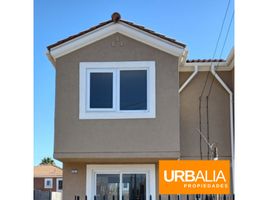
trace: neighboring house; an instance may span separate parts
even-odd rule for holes
[[[199,117],[200,110],[201,116],[201,130],[207,136],[207,114],[209,114],[209,141],[217,143],[219,151],[219,159],[226,159],[233,160],[233,99],[232,101],[234,66],[234,54],[232,50],[227,60],[187,60],[187,49],[185,44],[152,31],[142,26],[120,19],[119,13],[113,13],[112,19],[49,46],[47,54],[56,71],[55,133],[54,158],[63,162],[64,181],[63,186],[63,200],[73,200],[75,195],[93,200],[95,196],[99,199],[124,199],[149,200],[150,196],[154,200],[158,195],[158,161],[162,159],[200,159],[200,151],[203,159],[207,159],[208,153],[207,146],[196,130],[200,128]],[[211,94],[209,98],[209,113],[206,112],[206,98],[212,80]],[[205,82],[208,77],[203,99],[199,108],[199,98]]]
[[[39,165],[34,167],[34,190],[48,191],[61,192],[62,192],[63,180],[62,175],[63,177],[62,169],[54,165],[49,164],[45,164],[43,165]]]

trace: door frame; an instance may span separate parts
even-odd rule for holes
[[[92,200],[94,200],[94,195],[96,195],[96,174],[120,174],[120,181],[123,173],[124,174],[134,173],[141,174],[146,174],[146,200],[150,200],[150,195],[152,196],[152,200],[155,200],[155,188],[156,184],[155,179],[155,164],[107,164],[103,164],[99,165],[87,165],[86,176],[86,193],[88,197]],[[123,186],[119,187],[119,194],[120,200],[122,200],[122,187]]]

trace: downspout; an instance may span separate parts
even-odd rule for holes
[[[190,82],[198,72],[198,66],[196,65],[195,64],[194,71],[191,75],[183,84],[180,88],[179,91],[180,94],[182,91]]]
[[[215,67],[217,66],[213,65],[211,67],[211,72],[214,76],[219,82],[228,93],[229,94],[230,108],[230,125],[231,143],[231,154],[232,158],[231,163],[232,173],[233,181],[232,179],[233,185],[233,194],[234,192],[234,160],[234,154],[233,139],[234,135],[233,124],[233,93],[229,88],[219,76],[216,72],[215,69]]]
[[[182,91],[190,82],[196,75],[198,72],[198,66],[196,65],[195,64],[194,71],[190,76],[183,84],[179,89],[178,93],[179,95]],[[180,160],[180,158],[177,159]]]
[[[190,82],[198,72],[198,66],[196,65],[195,64],[194,71],[190,76],[183,84],[179,89],[178,93],[179,95],[182,91]],[[180,158],[177,159],[180,160]]]

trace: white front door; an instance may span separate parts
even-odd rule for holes
[[[94,200],[94,196],[98,200],[149,200],[151,194],[152,200],[156,199],[155,198],[155,164],[142,164],[138,165],[134,165],[87,165],[87,184],[86,186],[87,196]]]

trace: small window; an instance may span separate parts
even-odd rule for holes
[[[57,191],[60,192],[62,191],[63,187],[63,182],[62,178],[57,178]]]
[[[84,62],[80,63],[80,90],[79,92],[80,96],[79,115],[80,119],[112,119],[135,118],[155,118],[155,61],[134,61],[132,62]]]
[[[58,187],[59,190],[62,190],[62,180],[59,180],[58,183],[59,184]]]
[[[45,178],[44,181],[44,188],[49,189],[53,188],[53,179],[51,178]]]

